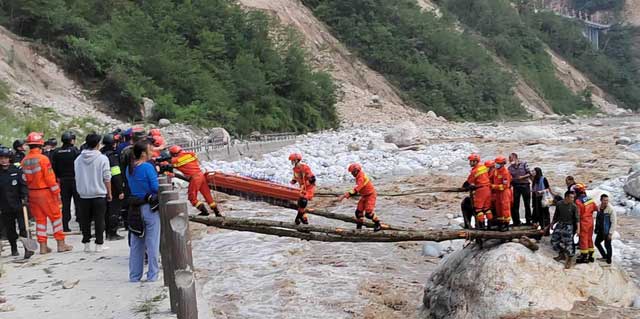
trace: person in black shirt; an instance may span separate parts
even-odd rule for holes
[[[74,145],[76,137],[72,132],[64,132],[61,138],[63,146],[55,150],[51,156],[52,167],[56,176],[59,180],[61,191],[63,222],[63,232],[70,232],[69,222],[71,219],[71,200],[73,197],[74,205],[77,209],[79,201],[79,197],[76,190],[74,166],[75,159],[79,156],[80,152]]]
[[[107,240],[119,240],[125,238],[117,234],[120,213],[124,196],[122,173],[120,167],[119,157],[116,151],[116,143],[113,134],[106,134],[102,140],[103,148],[99,151],[108,158],[111,170],[111,184],[113,197],[112,201],[107,203],[107,212],[105,216],[105,230]]]
[[[20,167],[21,164],[20,164],[26,155],[25,150],[25,141],[23,140],[15,140],[13,143],[14,154],[13,155],[13,160],[12,160],[15,166]]]
[[[12,154],[11,150],[5,147],[0,147],[0,217],[2,220],[2,225],[6,233],[10,243],[12,256],[18,256],[17,241],[18,235],[16,232],[16,222],[18,222],[20,231],[20,236],[27,237],[23,219],[18,217],[23,215],[23,207],[26,203],[28,192],[25,182],[22,175],[22,171],[11,163]],[[25,259],[29,258],[33,253],[25,249]]]
[[[51,138],[45,142],[42,154],[46,156],[47,156],[50,160],[53,153],[53,152],[56,148],[57,144],[57,139],[55,138]]]

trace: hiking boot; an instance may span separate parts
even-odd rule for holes
[[[30,251],[26,249],[25,250],[24,259],[28,259],[35,254],[33,253],[35,252]]]
[[[73,247],[73,246],[66,244],[64,239],[62,240],[58,240],[57,243],[57,251],[60,252],[65,252],[72,251]]]
[[[374,226],[374,230],[373,228],[374,232],[377,232],[382,230],[382,228],[381,223],[378,221],[379,222],[375,222]]]
[[[301,218],[297,216],[295,219],[294,223],[297,225],[300,225],[301,223]]]
[[[18,256],[20,255],[18,251],[17,246],[14,244],[12,244],[11,247],[11,256]]]
[[[566,256],[564,268],[566,269],[570,269],[573,265],[573,258],[570,256]]]
[[[359,230],[361,230],[363,226],[363,223],[357,223],[356,226],[357,224],[356,228]]]
[[[612,264],[612,259],[606,259],[606,263],[608,264]]]
[[[588,259],[587,255],[583,254],[580,255],[580,256],[576,258],[576,264],[581,264],[590,262],[588,260]]]
[[[48,247],[46,242],[42,243],[40,243],[40,254],[44,254],[51,253],[52,249]]]
[[[86,253],[90,253],[91,251],[90,243],[85,243],[84,246],[84,252]]]
[[[201,203],[201,204],[196,207],[200,212],[198,215],[199,216],[209,216],[209,213],[205,205]]]
[[[499,231],[501,232],[505,232],[509,231],[509,225],[504,224],[500,226]]]
[[[102,245],[100,244],[96,244],[95,248],[95,252],[98,253],[102,252],[103,250]]]
[[[559,255],[553,258],[556,261],[565,261],[567,256],[566,256],[564,252],[560,252]]]
[[[213,211],[216,217],[223,217],[223,216],[219,210],[217,206],[213,208]]]
[[[590,252],[588,256],[588,263],[592,263],[596,261],[594,259],[593,256],[593,252]]]

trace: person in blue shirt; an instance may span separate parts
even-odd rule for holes
[[[139,282],[143,276],[145,251],[148,257],[148,264],[147,281],[157,281],[159,270],[158,262],[160,239],[160,218],[157,209],[157,196],[159,186],[156,169],[149,161],[151,157],[151,146],[145,139],[133,145],[131,161],[125,173],[130,192],[129,214],[130,244],[129,269],[129,278],[131,282]]]

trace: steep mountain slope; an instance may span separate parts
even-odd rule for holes
[[[31,43],[18,37],[1,26],[0,29],[0,81],[7,83],[12,93],[7,106],[20,114],[27,114],[38,108],[49,108],[68,121],[77,118],[93,118],[102,124],[115,125],[121,123],[112,116],[101,110],[107,109],[102,102],[87,97],[88,95],[54,63],[39,54],[31,47]]]
[[[338,85],[341,92],[341,97],[337,105],[339,116],[343,123],[399,122],[409,119],[420,122],[433,122],[434,118],[412,108],[400,98],[393,87],[378,73],[370,69],[355,57],[334,37],[330,33],[323,23],[314,17],[312,12],[298,0],[239,0],[241,4],[248,8],[266,10],[279,19],[283,24],[291,26],[297,30],[304,36],[305,44],[313,56],[312,61],[316,67],[330,73]],[[379,103],[375,103],[375,96],[379,97]]]

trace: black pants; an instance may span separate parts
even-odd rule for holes
[[[91,238],[91,226],[92,220],[95,224],[95,243],[101,245],[104,243],[105,220],[105,216],[107,208],[107,203],[106,198],[102,197],[103,198],[79,199],[79,209],[78,209],[80,221],[80,226],[82,233],[82,243],[89,243]]]
[[[16,231],[16,223],[18,222],[18,216],[22,216],[22,210],[18,211],[4,211],[0,212],[0,229],[6,233],[7,238],[13,248],[15,246],[18,237],[18,233]],[[27,237],[26,231],[24,229],[24,224],[20,231],[20,236]]]
[[[611,240],[608,239],[608,235],[602,234],[597,234],[596,236],[595,245],[600,253],[607,261],[611,261],[612,257],[612,251]],[[606,253],[605,251],[602,246],[602,245],[603,240],[604,241],[606,250]]]
[[[78,215],[79,196],[76,190],[75,179],[61,179],[60,182],[61,196],[62,204],[63,226],[64,231],[66,232],[70,231],[69,224],[71,217],[71,199],[73,199],[76,210],[76,221],[80,221]]]
[[[511,210],[511,216],[513,221],[513,225],[517,226],[521,224],[519,212],[520,204],[520,197],[522,197],[524,201],[526,223],[530,224],[532,222],[531,209],[531,197],[530,188],[529,184],[513,184],[513,204]]]
[[[116,195],[111,202],[107,202],[107,208],[105,216],[105,230],[107,237],[117,235],[117,230],[119,225],[120,217],[122,206],[123,201],[119,199]]]
[[[550,216],[549,207],[543,207],[542,202],[543,196],[534,196],[533,201],[533,210],[532,223],[538,223],[543,229],[550,224]]]

